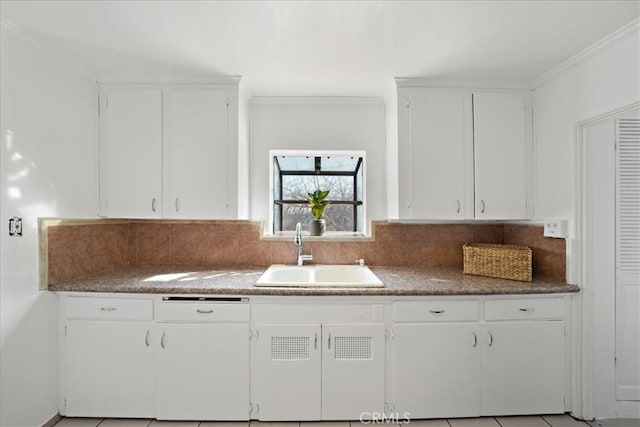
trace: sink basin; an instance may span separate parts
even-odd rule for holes
[[[384,287],[384,283],[366,266],[350,265],[322,265],[302,266],[272,265],[265,271],[254,286],[273,287]]]

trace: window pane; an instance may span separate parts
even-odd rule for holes
[[[283,192],[282,196],[283,200],[305,200],[308,193],[314,192],[317,189],[330,191],[327,200],[347,200],[352,201],[354,195],[353,190],[354,179],[350,176],[309,176],[283,175],[282,180]]]
[[[339,157],[336,156],[332,157],[321,157],[321,170],[328,172],[340,171],[347,172],[355,172],[359,157]]]
[[[352,205],[330,205],[327,206],[325,213],[326,227],[327,231],[353,231],[353,215],[355,207]],[[294,231],[297,223],[299,222],[302,224],[303,230],[308,231],[310,227],[310,223],[313,218],[311,214],[310,209],[307,205],[295,204],[284,204],[283,209],[283,220],[282,231]]]
[[[311,156],[277,156],[280,167],[282,171],[315,171],[315,158]]]

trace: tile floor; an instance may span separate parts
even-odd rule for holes
[[[415,420],[410,423],[410,427],[573,427],[610,427],[640,427],[640,420],[622,420],[598,421],[587,423],[575,419],[567,415],[544,415],[542,416],[486,417],[482,418],[423,420]],[[143,419],[112,419],[90,418],[63,418],[54,427],[361,427],[359,422],[259,422],[210,422],[184,421],[180,422],[170,421],[162,421]],[[369,427],[377,427],[372,422]],[[379,427],[384,427],[385,423],[381,423]]]

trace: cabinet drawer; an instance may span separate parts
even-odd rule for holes
[[[150,299],[131,299],[109,298],[81,297],[69,297],[66,301],[66,317],[70,319],[119,320],[135,320],[148,321],[153,319],[153,301]]]
[[[565,302],[563,298],[533,298],[529,299],[497,300],[485,301],[485,320],[517,320],[540,319],[550,320],[551,319],[564,319],[565,315]]]
[[[162,303],[156,305],[156,319],[160,321],[178,321],[207,322],[230,321],[234,322],[243,321],[249,321],[250,317],[250,308],[249,304],[237,303],[194,303],[184,302],[180,303],[174,302]]]
[[[394,303],[394,321],[399,322],[439,322],[462,321],[478,321],[478,301],[423,301],[421,302],[398,302]]]

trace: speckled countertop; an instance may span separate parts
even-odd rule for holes
[[[404,296],[459,295],[531,294],[579,292],[578,286],[564,283],[555,283],[536,277],[533,282],[523,282],[468,275],[464,275],[461,268],[435,267],[369,267],[386,285],[382,288],[297,288],[255,287],[254,284],[265,269],[261,267],[251,268],[171,267],[163,266],[125,269],[51,285],[47,289],[51,291],[78,292],[155,293],[190,294],[266,295],[291,296],[359,296],[391,295]]]

